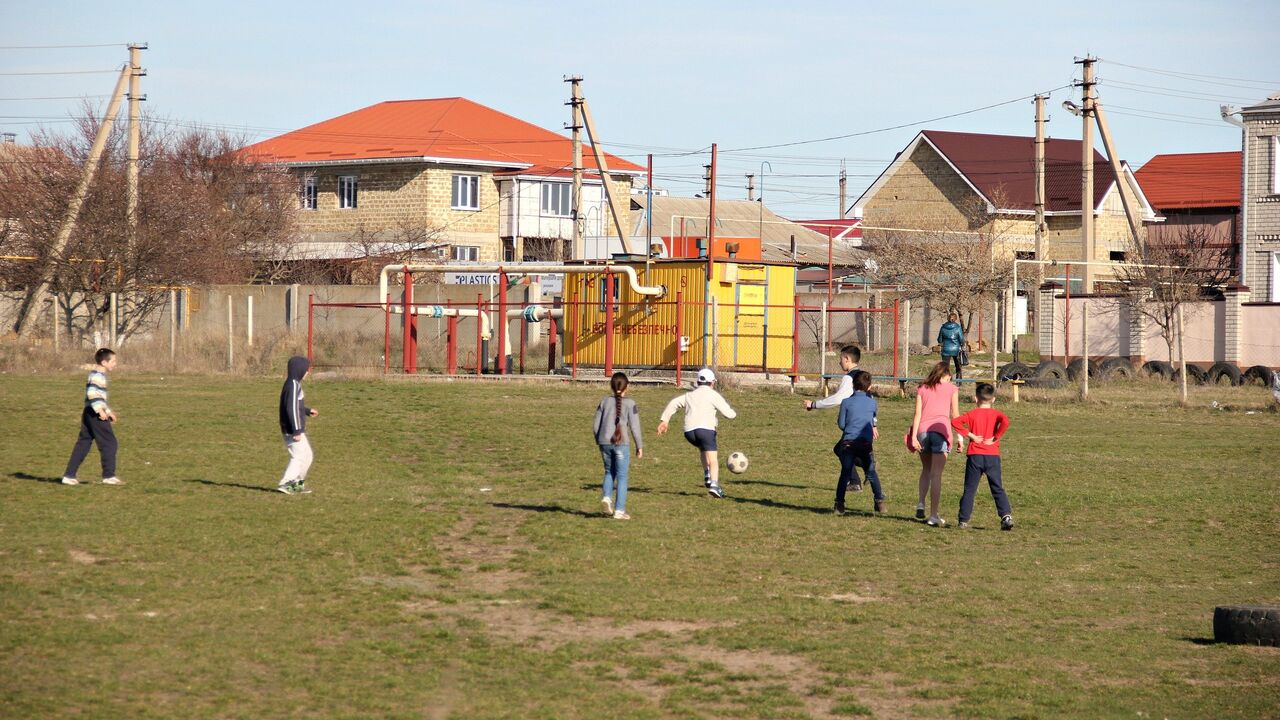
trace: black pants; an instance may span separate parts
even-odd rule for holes
[[[103,479],[114,477],[116,472],[116,456],[118,444],[110,421],[101,420],[93,410],[87,407],[82,415],[82,422],[80,432],[69,461],[64,477],[74,478],[80,466],[87,456],[92,444],[96,441],[100,452]]]
[[[948,364],[952,361],[954,361],[955,371],[954,378],[962,378],[962,366],[959,354],[952,356],[942,356],[942,361]]]
[[[875,500],[883,500],[884,497],[876,469],[872,443],[864,440],[856,440],[846,441],[842,440],[832,449],[840,460],[841,468],[836,491],[836,505],[844,506],[847,486],[856,480],[856,468],[861,468],[864,472],[867,482],[871,485]]]
[[[966,522],[971,518],[975,497],[982,475],[986,474],[992,495],[996,505],[998,515],[1002,517],[1011,514],[1011,504],[1002,485],[1001,472],[1001,458],[997,455],[969,455],[966,462],[964,486],[958,518],[959,522]]]

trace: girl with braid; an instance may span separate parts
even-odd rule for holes
[[[601,400],[595,412],[593,427],[595,439],[600,449],[604,467],[602,504],[605,514],[619,520],[629,520],[630,516],[626,512],[627,488],[630,458],[630,441],[634,440],[637,460],[643,457],[641,425],[636,402],[625,397],[629,383],[627,376],[620,371],[612,375],[610,383],[612,395]]]

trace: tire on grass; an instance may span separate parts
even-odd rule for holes
[[[1203,367],[1193,363],[1187,363],[1187,368],[1188,380],[1190,384],[1202,385],[1207,382],[1208,375],[1207,370]],[[1175,369],[1173,380],[1176,382],[1181,382],[1181,367]]]
[[[1070,362],[1066,367],[1068,379],[1074,382],[1079,380],[1084,367],[1084,359],[1078,357]],[[1098,376],[1098,363],[1094,362],[1089,362],[1089,376],[1092,378]]]
[[[1223,643],[1275,646],[1280,647],[1280,607],[1270,606],[1217,606],[1214,612],[1213,626],[1215,641]]]
[[[1147,377],[1159,377],[1165,380],[1172,380],[1175,372],[1173,367],[1169,362],[1154,360],[1145,362],[1140,368],[1145,373]]]
[[[1266,366],[1256,365],[1247,369],[1242,375],[1242,379],[1241,384],[1258,385],[1269,387],[1271,382],[1271,369]]]
[[[1038,364],[1033,372],[1033,377],[1040,380],[1063,380],[1067,378],[1067,369],[1060,363],[1050,360],[1045,360]]]
[[[1099,363],[1098,375],[1105,380],[1131,380],[1136,377],[1136,373],[1130,361],[1124,358],[1117,358],[1105,359]]]
[[[1025,364],[1020,362],[1012,362],[1003,366],[998,369],[998,375],[1001,380],[1024,379],[1032,377],[1031,369]]]
[[[1219,384],[1224,377],[1230,381],[1230,385],[1234,386],[1238,386],[1242,384],[1242,375],[1238,367],[1233,364],[1222,362],[1216,362],[1208,369],[1207,376],[1208,384],[1215,385]]]

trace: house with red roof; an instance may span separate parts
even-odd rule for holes
[[[862,219],[861,229],[870,243],[898,232],[945,230],[979,233],[997,233],[1007,253],[1030,259],[1035,252],[1035,138],[1031,137],[927,130],[919,133],[855,203],[855,215]],[[1045,228],[1041,259],[1076,260],[1084,258],[1081,229],[1082,205],[1082,149],[1080,140],[1048,139],[1045,143]],[[1119,196],[1123,191],[1145,224],[1158,218],[1132,171],[1122,162],[1122,177],[1117,179],[1108,161],[1095,150],[1093,197],[1090,202],[1094,219],[1096,261],[1123,260],[1135,244]],[[968,207],[986,207],[987,225],[976,227]]]
[[[1156,155],[1135,173],[1147,198],[1164,221],[1148,227],[1148,243],[1171,244],[1185,243],[1190,235],[1204,233],[1203,247],[1222,253],[1223,259],[1233,267],[1238,267],[1242,153],[1238,151],[1224,152],[1167,154]]]
[[[284,165],[298,177],[301,237],[297,255],[303,258],[355,258],[435,252],[458,261],[558,260],[572,257],[572,140],[463,97],[382,102],[253,144],[240,151],[263,161]],[[606,236],[612,231],[601,176],[590,148],[583,143],[583,234]],[[605,155],[611,187],[626,213],[632,182],[644,169],[619,157]],[[622,218],[623,227],[630,227],[630,218]]]

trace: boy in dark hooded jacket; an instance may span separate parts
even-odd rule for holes
[[[281,392],[279,414],[280,426],[290,459],[277,490],[285,494],[310,493],[305,484],[305,478],[313,459],[312,449],[305,433],[305,418],[317,416],[319,411],[304,406],[304,394],[301,383],[309,374],[309,362],[306,357],[294,356],[289,359],[287,367],[287,377]]]

